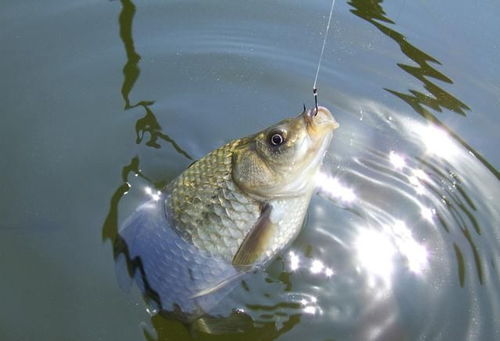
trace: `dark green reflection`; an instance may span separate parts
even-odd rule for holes
[[[174,140],[164,133],[151,108],[155,101],[145,100],[140,101],[135,104],[130,104],[130,94],[140,74],[139,62],[141,57],[136,51],[133,36],[133,20],[136,12],[136,8],[133,2],[129,0],[121,0],[122,10],[119,16],[119,27],[120,37],[123,43],[127,58],[123,71],[124,78],[121,90],[122,96],[125,103],[125,110],[140,106],[144,108],[145,113],[143,117],[137,120],[135,127],[137,136],[136,143],[141,143],[146,132],[149,133],[150,138],[146,143],[147,146],[157,148],[161,147],[157,140],[161,139],[173,146],[176,151],[185,157],[192,160],[192,157],[177,144]]]
[[[161,139],[171,144],[178,153],[191,160],[194,159],[185,151],[171,138],[167,135],[163,133],[161,127],[158,122],[155,116],[151,110],[148,105],[141,103],[146,113],[145,116],[137,120],[135,125],[136,135],[136,143],[141,143],[144,137],[144,133],[149,133],[150,138],[146,143],[146,145],[156,148],[160,148],[160,144],[156,140]]]
[[[128,0],[121,0],[122,10],[119,16],[120,37],[124,45],[127,57],[127,61],[123,69],[124,79],[121,90],[122,95],[125,102],[125,109],[131,108],[129,97],[131,91],[140,74],[140,70],[138,64],[141,58],[139,54],[135,50],[135,48],[132,33],[132,28],[133,20],[136,10],[135,4]]]
[[[125,104],[125,110],[139,106],[144,107],[145,115],[137,120],[135,124],[135,129],[137,137],[136,143],[142,143],[145,134],[148,133],[150,137],[145,145],[156,148],[161,147],[157,140],[161,139],[171,144],[178,153],[189,159],[193,158],[186,152],[171,138],[163,132],[153,112],[149,107],[155,103],[152,101],[141,101],[131,106],[129,96],[140,74],[139,62],[141,58],[135,49],[132,31],[133,24],[136,8],[133,2],[129,0],[121,0],[122,9],[119,15],[119,27],[120,37],[123,43],[127,58],[126,62],[123,68],[123,73],[124,77],[121,89],[122,96]],[[139,158],[135,155],[130,163],[122,168],[122,183],[115,191],[110,202],[110,209],[103,225],[102,234],[103,240],[111,240],[114,245],[118,235],[118,209],[120,200],[130,189],[128,178],[131,173],[141,177],[151,183],[151,181],[139,171]]]
[[[453,245],[454,248],[457,261],[457,266],[459,278],[459,282],[461,287],[464,287],[465,277],[465,264],[464,257],[460,249],[455,242]]]
[[[160,148],[161,146],[157,141],[161,139],[173,146],[178,153],[191,160],[193,158],[185,151],[171,138],[166,134],[162,132],[162,129],[150,107],[155,102],[151,101],[141,101],[131,106],[129,96],[140,74],[140,69],[138,65],[141,56],[136,52],[132,32],[133,21],[136,10],[134,3],[129,0],[121,0],[122,9],[119,16],[119,27],[120,37],[122,41],[126,52],[127,60],[123,69],[124,79],[122,84],[121,91],[125,105],[125,110],[140,106],[144,108],[145,115],[137,120],[135,124],[135,129],[137,138],[135,143],[140,144],[143,140],[145,134],[149,133],[149,140],[145,143],[149,147]],[[131,173],[144,179],[150,183],[152,183],[147,177],[140,172],[139,165],[139,158],[135,155],[130,163],[122,168],[122,183],[115,191],[110,201],[110,209],[103,225],[102,234],[103,240],[111,240],[114,246],[118,239],[118,210],[120,199],[131,189],[128,178]]]
[[[408,42],[405,36],[391,28],[381,23],[394,24],[394,21],[386,17],[385,13],[381,5],[383,1],[379,0],[365,1],[367,0],[351,0],[349,3],[354,9],[350,11],[357,16],[371,23],[383,33],[392,39],[399,45],[402,52],[416,63],[418,66],[402,64],[396,64],[403,70],[419,80],[423,83],[424,87],[432,96],[426,95],[418,91],[410,89],[408,94],[387,89],[385,89],[399,97],[409,104],[418,112],[424,115],[427,113],[425,106],[437,111],[440,111],[445,108],[465,116],[465,111],[470,109],[468,106],[455,97],[433,83],[430,79],[436,79],[443,82],[453,84],[451,79],[431,66],[430,63],[440,64],[440,62],[434,58]]]
[[[464,236],[470,245],[473,252],[473,255],[478,278],[480,282],[480,284],[484,284],[483,277],[483,272],[481,259],[479,250],[478,249],[473,240],[469,230],[467,229],[462,229],[462,234],[463,232]]]
[[[497,179],[500,179],[500,172],[492,165],[478,152],[473,148],[457,134],[444,124],[426,108],[441,112],[444,108],[466,117],[466,111],[471,110],[467,105],[451,94],[441,88],[432,81],[436,80],[450,84],[454,83],[451,79],[430,64],[442,65],[439,61],[407,41],[406,37],[389,26],[396,23],[387,16],[382,6],[383,0],[352,0],[348,2],[354,9],[351,10],[352,13],[372,24],[384,34],[393,40],[399,45],[402,52],[409,58],[417,64],[417,66],[399,63],[397,64],[400,68],[420,81],[421,81],[424,87],[432,96],[424,94],[414,89],[409,89],[407,93],[399,91],[385,88],[385,90],[401,99],[409,105],[419,114],[448,132],[455,140],[463,146],[491,171],[495,175]]]

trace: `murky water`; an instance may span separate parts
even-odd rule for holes
[[[137,205],[150,197],[145,188],[160,188],[196,159],[230,139],[250,134],[276,121],[301,111],[302,103],[312,104],[311,88],[330,2],[288,1],[150,1],[146,3],[123,1],[6,1],[0,7],[2,57],[0,91],[3,99],[1,133],[2,161],[0,243],[1,278],[0,339],[5,340],[213,340],[500,340],[500,232],[498,122],[500,82],[498,2],[354,1],[336,3],[332,27],[319,78],[320,103],[330,108],[340,123],[324,167],[320,192],[312,201],[307,225],[293,245],[267,269],[240,287],[214,310],[223,316],[235,311],[249,317],[246,332],[217,335],[193,333],[177,320],[157,313],[133,284],[128,287],[126,275],[116,275],[112,244],[120,224]]]

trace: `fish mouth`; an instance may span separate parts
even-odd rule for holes
[[[306,123],[308,132],[312,136],[322,136],[338,128],[339,126],[338,122],[334,118],[330,111],[326,107],[318,106],[317,108],[315,107],[305,110],[303,114],[304,120]]]

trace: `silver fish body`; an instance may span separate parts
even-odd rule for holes
[[[248,271],[265,265],[292,242],[300,231],[314,188],[316,175],[332,136],[332,132],[338,125],[325,107],[306,111],[297,117],[282,121],[254,135],[232,141],[208,154],[193,164],[174,180],[164,189],[161,199],[143,204],[123,224],[120,234],[127,247],[129,259],[139,264],[142,289],[154,293],[163,310],[169,311],[178,310],[190,314],[206,312],[226,295]]]
[[[124,223],[120,235],[126,245],[129,261],[138,262],[135,277],[141,290],[158,304],[162,310],[170,311],[179,310],[186,314],[197,315],[208,311],[225,296],[233,284],[237,284],[236,278],[241,274],[236,268],[226,261],[199,250],[198,248],[178,235],[169,222],[165,212],[165,207],[162,200],[151,200],[138,208]],[[198,295],[203,292],[221,285],[227,285],[226,290],[215,290],[209,295]]]

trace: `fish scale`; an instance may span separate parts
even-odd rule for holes
[[[285,214],[281,215],[276,223],[277,227],[276,232],[273,236],[273,240],[270,242],[271,248],[266,253],[265,258],[275,257],[273,256],[296,238],[301,229],[304,218],[307,211],[312,191],[301,196],[301,197],[283,200],[276,200],[272,201],[273,207],[279,207]]]
[[[256,221],[260,214],[261,208],[259,202],[243,194],[239,188],[233,182],[231,174],[232,170],[231,163],[233,152],[244,140],[240,139],[231,142],[215,150],[193,164],[169,186],[171,193],[167,206],[175,220],[173,224],[178,233],[191,242],[201,250],[230,262],[237,251],[245,236],[253,226],[247,221]]]

